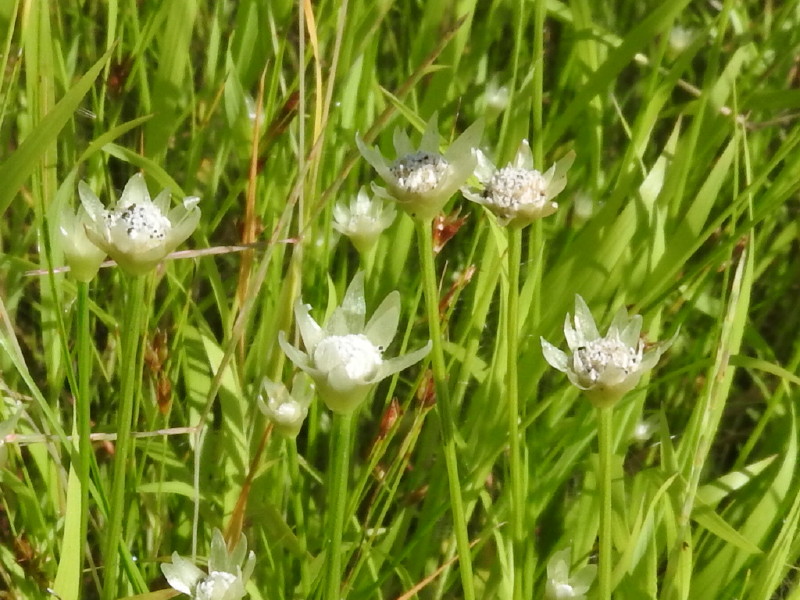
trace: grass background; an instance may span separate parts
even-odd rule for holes
[[[75,285],[68,276],[29,273],[62,265],[56,218],[61,203],[74,203],[81,178],[108,199],[139,169],[154,193],[167,186],[175,196],[200,195],[203,217],[188,247],[223,251],[170,261],[149,280],[140,403],[133,430],[157,435],[137,438],[128,481],[120,596],[164,589],[158,564],[173,552],[205,556],[213,527],[236,531],[238,518],[259,561],[248,589],[252,598],[315,598],[322,593],[330,416],[316,401],[296,446],[269,434],[254,399],[262,376],[290,381],[292,370],[276,343],[278,330],[292,331],[291,304],[300,293],[318,317],[359,268],[359,255],[330,227],[332,206],[375,177],[354,149],[356,131],[389,152],[393,127],[419,130],[435,110],[448,140],[478,118],[486,119],[483,148],[503,164],[527,136],[543,169],[572,148],[578,155],[557,213],[524,232],[519,364],[525,471],[527,593],[542,598],[548,556],[570,545],[576,565],[593,561],[598,522],[595,490],[596,422],[591,406],[542,359],[539,335],[562,345],[561,325],[579,292],[604,326],[621,304],[643,314],[650,341],[681,333],[658,369],[615,409],[614,582],[618,598],[800,598],[795,566],[800,552],[797,464],[798,240],[800,6],[795,2],[507,2],[497,1],[199,2],[6,0],[0,4],[0,259],[3,419],[20,413],[0,478],[0,586],[6,598],[40,598],[53,586],[63,600],[99,596],[114,444],[109,435],[94,442],[87,540],[74,536],[80,498],[69,482],[74,379]],[[426,372],[417,366],[380,385],[358,417],[352,452],[343,597],[352,598],[461,598],[439,434]],[[503,296],[505,238],[487,214],[457,198],[465,223],[437,258],[450,389],[455,406],[462,488],[469,512],[476,586],[482,598],[510,598],[509,518]],[[91,419],[95,434],[115,433],[127,276],[114,268],[102,270],[90,289],[92,342]],[[402,330],[390,353],[427,340],[413,223],[404,215],[380,238],[366,283],[370,310],[393,288],[402,294]],[[643,419],[654,427],[651,437],[639,441],[632,434]],[[245,253],[223,248],[253,241],[258,247]]]

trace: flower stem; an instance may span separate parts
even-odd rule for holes
[[[291,498],[295,519],[296,533],[302,550],[305,556],[307,551],[306,528],[304,517],[304,505],[302,493],[292,493]],[[300,490],[301,482],[298,457],[297,444],[295,439],[287,439],[286,443],[289,473],[295,489]],[[310,576],[309,562],[304,555],[300,560],[300,570],[301,576],[299,586],[297,590],[301,597],[309,597]]]
[[[92,360],[89,331],[88,283],[78,281],[77,286],[76,319],[77,345],[78,388],[76,398],[77,424],[80,462],[79,462],[80,498],[80,561],[81,569],[84,562],[88,528],[88,511],[91,459],[92,449],[90,436],[91,432],[91,404],[90,387],[91,365]]]
[[[129,290],[122,332],[122,345],[120,399],[117,428],[117,439],[114,456],[112,485],[104,551],[106,560],[103,590],[103,600],[115,600],[117,597],[119,557],[119,544],[123,542],[123,520],[126,509],[125,494],[128,459],[131,447],[131,433],[133,416],[137,399],[138,383],[140,375],[137,368],[140,342],[146,277],[136,276],[129,280]]]
[[[518,352],[519,275],[521,258],[521,229],[511,227],[508,231],[508,288],[506,321],[507,329],[506,341],[507,345],[506,388],[510,449],[511,525],[513,552],[512,556],[514,577],[513,596],[514,600],[523,600],[523,588],[525,572],[524,549],[524,526],[525,502],[521,464],[519,424],[519,402],[517,368]]]
[[[328,523],[329,531],[329,553],[327,559],[327,587],[326,600],[339,600],[341,596],[342,574],[342,541],[347,501],[349,456],[351,432],[353,413],[341,414],[335,413],[333,427],[333,461],[331,477],[329,484],[330,489],[328,506],[331,513]]]
[[[429,325],[429,334],[433,344],[431,361],[436,391],[436,406],[439,418],[444,454],[448,477],[449,490],[460,569],[464,600],[474,600],[475,596],[470,548],[465,511],[461,491],[456,451],[453,411],[450,400],[440,326],[439,299],[433,256],[432,224],[430,220],[415,222],[422,265],[427,316]]]
[[[611,467],[613,452],[612,429],[612,413],[613,407],[597,407],[598,414],[599,466],[598,486],[601,504],[600,517],[599,546],[599,600],[611,600],[611,576],[612,572],[611,541],[611,520],[612,516],[611,501]]]

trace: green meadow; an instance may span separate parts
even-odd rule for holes
[[[800,356],[800,2],[770,0],[519,1],[259,0],[0,0],[0,599],[281,600],[800,599],[800,505],[798,392]],[[489,202],[502,172],[540,182],[544,210],[524,220]],[[344,230],[358,205],[376,229],[351,239]],[[425,168],[405,172],[409,155]],[[405,196],[404,185],[432,188]]]

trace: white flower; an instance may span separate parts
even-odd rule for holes
[[[567,182],[566,173],[576,157],[574,152],[570,152],[543,174],[533,168],[532,154],[527,140],[522,140],[514,161],[501,169],[496,168],[493,164],[480,150],[476,150],[477,164],[475,174],[484,189],[474,189],[462,188],[462,193],[469,199],[484,206],[497,216],[499,223],[504,226],[524,227],[534,220],[548,216],[556,211],[559,205],[551,200],[563,190]]]
[[[286,437],[296,438],[308,413],[309,406],[313,396],[313,386],[305,374],[297,373],[293,380],[291,394],[282,383],[277,383],[266,378],[262,379],[261,392],[258,397],[258,405],[262,413],[268,417],[277,431]]]
[[[670,30],[668,37],[668,53],[669,57],[674,59],[690,46],[694,42],[697,37],[697,32],[690,28],[677,25]]]
[[[255,556],[252,550],[248,555],[246,538],[242,535],[232,551],[228,552],[224,539],[220,531],[215,529],[213,533],[207,573],[198,568],[195,564],[173,552],[172,563],[161,564],[161,569],[170,586],[182,593],[188,595],[194,600],[239,600],[245,596],[245,588],[254,568]]]
[[[59,216],[59,235],[66,263],[70,268],[71,273],[78,281],[87,282],[94,278],[107,253],[90,241],[86,234],[86,226],[90,224],[91,220],[84,207],[80,205],[75,213],[68,205],[64,204]]]
[[[565,373],[574,385],[584,391],[589,399],[595,406],[604,407],[612,405],[626,393],[636,386],[644,372],[653,368],[662,354],[669,348],[673,340],[653,344],[646,348],[640,337],[642,318],[639,314],[629,318],[625,309],[621,308],[615,316],[605,336],[600,336],[593,318],[584,300],[576,294],[575,305],[574,327],[570,322],[570,314],[566,317],[564,331],[570,354],[564,353],[541,337],[544,357],[551,366]]]
[[[391,225],[396,216],[396,210],[391,204],[387,204],[380,198],[371,198],[364,188],[361,188],[355,198],[351,199],[349,206],[343,202],[336,203],[333,210],[333,227],[351,240],[359,252],[363,253],[368,251],[374,244],[381,233]]]
[[[570,577],[570,561],[571,551],[569,547],[553,554],[548,563],[547,568],[546,599],[551,600],[565,600],[570,599],[581,600],[586,598],[585,593],[589,590],[598,570],[596,565],[585,565]]]
[[[480,141],[483,125],[481,121],[474,123],[458,137],[444,154],[439,154],[439,136],[436,113],[428,123],[419,147],[416,151],[407,134],[399,128],[395,130],[393,140],[397,158],[391,163],[376,148],[367,146],[360,137],[356,135],[356,143],[362,155],[375,169],[387,185],[388,190],[373,185],[373,190],[381,196],[394,199],[411,217],[424,221],[433,219],[473,171],[476,161],[473,150]]]
[[[298,299],[295,305],[295,314],[298,328],[305,347],[305,353],[288,343],[284,332],[279,333],[279,343],[288,357],[314,380],[320,397],[332,411],[343,414],[349,413],[357,408],[377,382],[419,361],[430,351],[431,342],[419,349],[403,356],[384,360],[383,353],[396,334],[400,312],[400,297],[397,290],[389,294],[365,324],[366,308],[363,282],[364,274],[360,271],[350,283],[342,303],[332,314],[325,326],[321,327],[309,314],[310,307]]]
[[[124,269],[133,274],[143,274],[152,269],[180,244],[188,238],[197,226],[200,216],[199,197],[186,197],[182,204],[169,210],[170,194],[168,190],[163,191],[151,201],[143,176],[137,173],[128,181],[119,200],[112,209],[106,210],[98,198],[84,182],[79,183],[79,192],[82,203],[90,220],[85,229],[90,241],[106,252]]]

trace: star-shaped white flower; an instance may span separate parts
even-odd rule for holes
[[[267,378],[262,379],[261,391],[258,397],[258,405],[262,413],[266,415],[280,434],[290,438],[296,438],[308,413],[314,389],[307,376],[301,372],[294,376],[291,393],[282,383],[274,382]]]
[[[541,338],[544,357],[551,366],[565,373],[574,385],[584,391],[591,402],[596,406],[603,407],[613,405],[626,393],[636,386],[645,372],[653,368],[661,356],[671,345],[674,339],[646,346],[640,336],[642,318],[639,314],[629,318],[624,307],[617,312],[605,336],[600,336],[594,320],[584,300],[576,294],[574,327],[569,313],[566,317],[564,331],[570,353],[566,353]]]
[[[366,305],[364,295],[363,272],[359,272],[350,283],[342,303],[331,315],[323,328],[309,315],[310,307],[298,299],[295,305],[296,322],[305,348],[305,353],[288,343],[284,332],[279,333],[279,342],[286,355],[300,368],[312,377],[320,397],[332,411],[342,414],[350,413],[357,408],[377,382],[421,360],[431,349],[430,341],[423,347],[406,355],[385,360],[383,353],[396,334],[400,312],[400,296],[396,290],[388,295],[366,323]]]
[[[570,152],[544,173],[533,168],[532,154],[527,140],[522,140],[513,162],[502,168],[498,169],[480,150],[476,150],[477,164],[474,174],[482,185],[482,189],[461,188],[465,197],[486,207],[497,217],[499,223],[504,226],[523,227],[540,218],[548,216],[556,211],[559,205],[551,200],[565,188],[567,180],[566,175],[575,158],[574,152]]]
[[[124,269],[133,274],[142,274],[151,270],[180,244],[188,238],[197,226],[200,216],[199,197],[186,197],[182,204],[169,210],[170,194],[168,190],[163,191],[152,201],[142,174],[135,174],[127,183],[119,200],[111,209],[107,210],[85,182],[79,183],[79,196],[90,221],[85,226],[86,234],[93,243],[108,254]]]
[[[547,580],[545,597],[549,600],[584,600],[596,575],[597,565],[586,565],[570,576],[570,565],[571,551],[569,547],[553,554],[547,565]]]
[[[396,209],[379,197],[371,198],[364,188],[361,188],[356,197],[350,200],[349,205],[342,202],[337,203],[333,209],[333,227],[338,231],[349,238],[358,251],[362,253],[367,252],[374,244],[381,233],[391,225],[396,216]]]
[[[428,122],[419,147],[415,150],[407,134],[399,128],[395,129],[393,141],[397,157],[394,161],[387,160],[376,147],[368,147],[360,137],[356,135],[356,143],[362,155],[375,169],[387,185],[387,190],[373,185],[373,190],[378,194],[395,200],[401,208],[413,218],[424,221],[433,219],[471,174],[477,162],[473,152],[480,141],[483,127],[482,121],[475,122],[458,137],[444,154],[439,153],[439,134],[436,113]]]
[[[191,561],[173,552],[172,563],[161,564],[161,569],[170,586],[182,593],[188,595],[194,600],[239,600],[246,595],[245,588],[254,568],[255,556],[252,550],[248,555],[246,538],[242,535],[232,551],[228,552],[224,539],[220,531],[215,529],[213,533],[207,573],[200,569]]]

